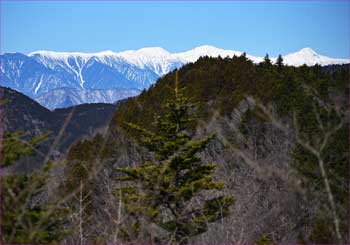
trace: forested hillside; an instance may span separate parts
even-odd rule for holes
[[[275,243],[349,243],[347,213],[348,207],[349,141],[348,103],[349,93],[349,66],[309,66],[293,67],[284,65],[281,57],[273,64],[267,55],[262,63],[254,64],[243,55],[226,58],[202,57],[197,61],[165,75],[137,97],[121,102],[110,123],[108,131],[89,140],[83,140],[71,146],[64,164],[64,173],[53,192],[69,206],[68,216],[61,215],[69,232],[59,239],[66,243],[205,243],[209,244],[230,243],[270,244]]]
[[[256,212],[264,206],[269,207],[272,216],[264,221],[263,212],[250,221],[261,227],[260,234],[248,235],[255,228],[247,226],[245,232],[249,243],[266,236],[279,243],[292,242],[322,243],[339,242],[347,237],[346,230],[349,224],[346,217],[348,201],[348,194],[347,182],[349,170],[348,162],[349,138],[348,123],[349,65],[321,67],[317,65],[312,67],[303,66],[298,68],[283,65],[281,57],[274,65],[266,56],[263,63],[255,65],[244,56],[218,59],[203,57],[193,64],[188,65],[179,70],[180,86],[185,88],[184,92],[196,106],[193,113],[196,117],[193,127],[197,134],[212,133],[217,134],[216,143],[203,159],[222,163],[223,173],[218,173],[218,179],[228,179],[234,196],[238,185],[242,185],[249,190],[257,188],[255,196],[249,193],[258,205],[248,212]],[[119,126],[130,132],[131,137],[139,138],[128,129],[124,122],[132,122],[155,131],[154,116],[164,113],[164,105],[173,95],[175,72],[163,76],[150,90],[144,92],[138,97],[127,100],[114,116],[111,127]],[[253,181],[253,186],[248,179],[237,181],[253,168],[256,172],[252,175],[260,180]],[[233,242],[225,239],[216,240],[198,240],[204,242]],[[238,205],[246,202],[248,196],[237,198]],[[238,235],[236,227],[231,231],[225,231],[223,235],[234,234]],[[242,216],[242,210],[237,210],[231,219]],[[277,212],[287,220],[277,225],[280,221]],[[270,196],[274,191],[279,200],[269,200],[277,198]],[[228,223],[240,228],[242,223]],[[271,222],[275,224],[269,227],[263,222]],[[291,215],[298,214],[299,219],[295,220]],[[294,182],[293,187],[288,186],[288,182]],[[243,174],[241,168],[247,168]]]
[[[316,90],[323,99],[330,99],[331,93],[337,91],[345,92],[348,80],[348,65],[336,65],[324,67],[318,66],[309,67],[307,66],[297,67],[278,65],[272,65],[269,59],[259,65],[254,64],[244,56],[232,58],[218,58],[202,57],[197,62],[187,65],[179,70],[180,84],[186,88],[185,92],[194,102],[198,102],[199,117],[208,119],[211,117],[207,113],[210,111],[218,111],[221,115],[225,116],[229,115],[242,99],[249,95],[255,97],[265,104],[272,102],[276,105],[279,111],[284,115],[292,112],[292,102],[302,104],[306,99],[302,91],[304,86],[310,86]],[[117,123],[128,121],[147,123],[152,122],[154,113],[159,113],[164,104],[172,95],[172,91],[174,84],[174,72],[166,75],[161,79],[147,91],[145,91],[138,97],[129,99],[118,111],[114,118]],[[342,98],[346,101],[346,96]],[[212,106],[207,106],[208,102]]]

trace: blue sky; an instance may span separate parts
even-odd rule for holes
[[[154,46],[160,46],[172,52],[184,51],[203,44],[213,45],[221,48],[245,51],[250,54],[261,56],[268,52],[271,56],[293,52],[305,47],[310,47],[321,54],[334,57],[349,57],[350,29],[349,25],[350,1],[310,1],[288,2],[270,1],[266,2],[258,1],[238,2],[240,1],[204,2],[197,1],[189,2],[171,1],[163,2],[155,1],[151,2],[139,1],[128,2],[114,1],[99,2],[37,1],[3,1],[1,3],[1,52],[18,52],[27,53],[38,50],[93,52],[108,50],[116,51]]]

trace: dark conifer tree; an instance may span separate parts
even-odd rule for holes
[[[10,172],[3,176],[1,186],[2,191],[1,220],[2,235],[1,240],[2,244],[22,244],[27,243],[38,244],[59,243],[65,233],[62,228],[67,216],[67,210],[56,203],[52,203],[38,204],[37,198],[44,191],[47,181],[50,176],[49,171],[53,164],[47,164],[42,168],[30,174],[18,174]],[[5,166],[10,166],[23,157],[32,153],[33,149],[47,139],[47,135],[36,137],[28,142],[23,139],[24,135],[23,133],[4,134],[3,144],[4,144],[2,161]]]
[[[247,52],[243,52],[239,57],[239,60],[243,61],[247,61],[248,59],[246,53]]]
[[[276,61],[276,64],[280,69],[283,65],[283,59],[281,55],[279,55]]]
[[[271,67],[272,64],[268,54],[266,54],[262,63],[263,66],[266,67]]]
[[[127,212],[136,217],[143,217],[149,222],[155,224],[165,231],[166,236],[154,238],[156,242],[187,243],[189,238],[205,232],[208,225],[229,214],[229,207],[235,202],[231,196],[220,195],[206,200],[199,200],[198,195],[206,190],[220,190],[224,188],[224,184],[213,179],[212,175],[216,168],[216,163],[203,163],[198,156],[197,153],[203,150],[214,136],[210,136],[197,140],[192,140],[189,131],[189,124],[192,120],[188,114],[192,106],[188,99],[183,94],[183,89],[178,89],[177,72],[176,75],[175,99],[167,103],[165,116],[156,118],[157,131],[153,132],[134,124],[127,125],[141,133],[143,145],[151,152],[155,153],[155,159],[134,167],[118,168],[124,175],[118,179],[127,182],[119,190],[119,194],[123,201]],[[193,200],[200,201],[195,205],[190,205]]]

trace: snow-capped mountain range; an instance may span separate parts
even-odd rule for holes
[[[177,53],[171,53],[164,49],[159,47],[144,48],[137,50],[131,50],[119,52],[107,51],[95,53],[89,53],[38,51],[26,55],[19,53],[7,53],[0,56],[1,86],[9,87],[25,94],[33,98],[43,105],[50,109],[69,106],[84,103],[95,103],[99,102],[112,103],[124,98],[137,95],[141,90],[146,89],[161,76],[190,62],[195,62],[200,56],[223,57],[240,56],[244,52],[220,49],[212,46],[204,45],[185,52]],[[317,64],[324,65],[349,63],[349,59],[337,59],[324,56],[318,54],[310,48],[304,48],[297,52],[282,56],[286,65],[299,66],[305,64],[310,66]],[[261,62],[263,58],[247,54],[248,58],[257,63]],[[272,62],[277,58],[271,58]]]

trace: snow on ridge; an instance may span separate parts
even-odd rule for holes
[[[89,53],[73,52],[60,52],[44,50],[38,50],[40,51],[35,51],[28,54],[30,57],[37,55],[48,58],[55,59],[66,59],[69,57],[75,56],[78,57],[90,57],[94,54]]]
[[[188,51],[173,54],[173,56],[183,60],[187,62],[195,62],[199,57],[204,56],[217,57],[219,56],[224,57],[228,56],[231,57],[234,55],[238,56],[242,54],[242,52],[238,51],[220,49],[216,47],[208,45],[201,45],[203,46],[195,47],[195,48]]]
[[[167,57],[171,56],[170,52],[164,49],[165,48],[157,47],[145,47],[147,48],[142,48],[138,50],[134,51],[137,53],[142,54],[147,56],[160,57]]]
[[[338,59],[325,56],[319,54],[311,48],[307,47],[300,50],[296,52],[288,54],[284,56],[283,55],[284,62],[288,65],[296,66],[300,66],[305,64],[309,66],[312,66],[317,64],[322,65],[343,64],[349,63],[350,59]]]
[[[67,52],[58,52],[42,50],[33,52],[28,54],[28,56],[35,57],[46,66],[50,67],[55,66],[57,62],[65,64],[70,67],[68,59],[81,59],[83,64],[81,65],[85,65],[89,59],[94,58],[107,65],[112,66],[114,61],[119,60],[125,62],[143,69],[147,66],[156,72],[156,74],[160,76],[170,71],[170,68],[173,63],[179,62],[184,63],[171,55],[168,51],[162,48],[158,47],[149,47],[136,50],[128,50],[120,52],[116,52],[109,50],[93,53]]]
[[[28,54],[30,56],[39,56],[43,63],[59,61],[66,63],[69,58],[81,59],[82,63],[86,63],[90,58],[95,57],[102,62],[111,66],[111,61],[118,59],[123,60],[142,69],[148,67],[155,71],[159,76],[169,72],[169,68],[174,63],[180,63],[185,64],[191,62],[195,62],[199,57],[203,56],[218,57],[231,57],[240,55],[244,52],[239,51],[222,49],[209,45],[203,45],[184,52],[172,53],[160,47],[147,47],[136,50],[127,50],[119,52],[116,52],[109,50],[93,53],[71,52],[58,52],[42,50],[33,52]],[[309,65],[314,65],[317,63],[321,65],[340,64],[349,63],[349,59],[336,59],[320,55],[311,48],[307,47],[295,52],[282,56],[286,64],[294,66],[299,66],[304,64]],[[261,62],[264,58],[247,54],[247,57],[255,63]],[[277,58],[270,58],[273,61]]]
[[[156,74],[160,76],[165,74],[169,72],[171,68],[172,64],[179,62],[183,64],[186,63],[176,57],[174,57],[171,53],[164,49],[160,47],[149,47],[136,50],[129,50],[117,53],[117,55],[125,59],[126,61],[143,69],[147,67],[153,69]]]

